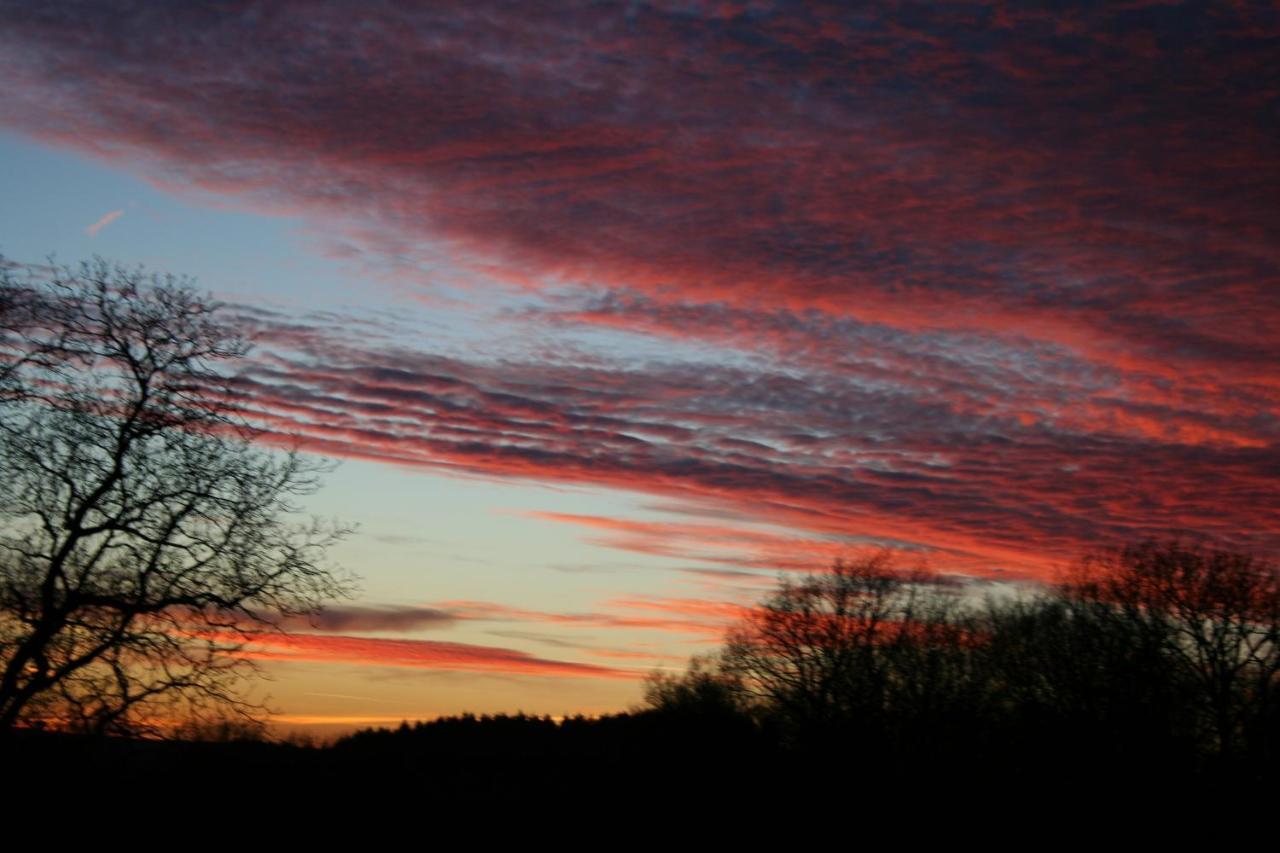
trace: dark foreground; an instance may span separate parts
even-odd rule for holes
[[[691,719],[650,711],[594,719],[572,718],[561,722],[529,716],[461,717],[358,733],[321,748],[260,740],[205,742],[88,738],[32,732],[20,733],[6,745],[3,764],[7,782],[31,791],[65,791],[91,779],[93,797],[126,797],[137,803],[155,796],[203,797],[249,791],[259,798],[298,794],[329,799],[344,793],[375,796],[383,792],[439,808],[522,803],[542,807],[599,804],[658,812],[690,806],[751,811],[767,803],[831,803],[944,808],[948,805],[1002,809],[1014,804],[1042,808],[1051,804],[1088,803],[1092,809],[1125,811],[1140,802],[1191,803],[1199,810],[1275,798],[1276,769],[1243,759],[1227,763],[1182,752],[1167,743],[1161,752],[1146,744],[1096,749],[1081,741],[1080,732],[986,735],[953,729],[947,738],[914,737],[913,742],[873,743],[849,731],[823,742],[787,743],[767,729],[740,718]]]

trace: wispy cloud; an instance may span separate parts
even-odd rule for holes
[[[100,231],[117,220],[124,215],[125,210],[121,209],[108,212],[86,228],[85,233],[90,237],[96,237]]]
[[[165,180],[329,223],[357,250],[411,256],[419,243],[523,288],[526,328],[553,335],[610,334],[699,348],[699,359],[561,359],[549,345],[515,358],[466,358],[398,348],[385,340],[339,346],[331,329],[276,322],[274,352],[243,385],[252,413],[281,437],[298,431],[315,451],[438,470],[605,485],[722,509],[797,530],[796,543],[755,541],[743,559],[822,559],[840,535],[928,550],[968,569],[991,565],[1042,573],[1094,544],[1193,529],[1279,555],[1280,397],[1280,158],[1275,156],[1277,18],[1266,4],[945,3],[805,4],[804,12],[770,3],[509,5],[478,0],[365,8],[356,39],[346,3],[284,4],[292,13],[265,14],[260,4],[182,5],[157,16],[138,3],[42,4],[0,0],[7,26],[0,35],[0,109],[8,125],[38,138],[145,167]],[[603,543],[651,553],[662,547],[658,532],[576,521]],[[687,561],[726,539],[714,530],[683,529],[674,556]]]
[[[966,2],[929,8],[887,3],[853,13],[841,4],[812,4],[803,16],[750,4],[719,9],[572,3],[546,11],[484,2],[366,9],[355,41],[344,3],[308,4],[307,15],[264,17],[256,4],[151,15],[131,3],[46,8],[9,0],[3,56],[9,123],[106,156],[147,158],[174,180],[316,214],[358,207],[371,212],[360,228],[400,247],[427,235],[526,282],[582,280],[629,287],[660,300],[726,301],[872,318],[898,328],[964,328],[1003,338],[1029,335],[1097,355],[1183,370],[1229,362],[1258,376],[1277,356],[1275,337],[1251,317],[1277,312],[1277,167],[1269,107],[1276,95],[1270,55],[1276,20],[1263,6],[1085,4],[1069,11],[1048,3],[1021,4],[1016,14],[997,4]]]
[[[946,567],[983,573],[994,568],[1044,574],[1090,545],[1198,529],[1262,550],[1280,550],[1280,541],[1266,520],[1279,508],[1273,481],[1280,391],[1261,384],[1228,386],[1165,382],[1137,367],[1097,367],[1073,355],[965,342],[938,351],[928,336],[866,330],[877,356],[861,360],[856,325],[845,329],[849,346],[829,357],[825,348],[792,352],[779,343],[776,364],[569,364],[552,360],[496,363],[338,344],[327,330],[290,328],[278,350],[264,333],[267,356],[241,380],[247,412],[286,442],[296,435],[319,452],[433,469],[628,488],[708,506],[708,513],[773,524],[663,522],[546,515],[584,528],[593,541],[629,550],[730,567],[806,568],[861,547],[898,547],[930,553]],[[755,339],[770,347],[764,324]]]
[[[594,612],[556,612],[531,609],[484,601],[453,601],[440,604],[461,618],[480,622],[515,623],[537,623],[568,628],[617,629],[652,631],[690,636],[719,637],[726,626],[725,617],[739,611],[733,604],[699,602],[706,607],[671,611],[654,616],[647,612],[642,615],[629,615],[610,611],[633,608],[632,602],[613,602],[608,609]],[[647,611],[659,609],[641,605],[639,609]]]
[[[401,632],[450,627],[455,623],[455,616],[445,611],[432,608],[414,606],[334,605],[312,615],[284,620],[282,627],[305,631],[318,631],[330,633],[352,632]]]
[[[461,643],[407,639],[371,638],[326,634],[295,634],[258,634],[243,654],[247,657],[265,660],[298,661],[354,664],[466,672],[589,678],[638,678],[643,673],[592,664],[546,659],[513,649]]]

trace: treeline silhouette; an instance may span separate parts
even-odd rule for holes
[[[675,718],[712,714],[749,720],[780,749],[804,760],[823,761],[839,756],[900,780],[917,779],[921,768],[963,768],[969,778],[1057,785],[1082,781],[1120,786],[1195,782],[1242,787],[1277,779],[1280,762],[1280,576],[1275,565],[1248,555],[1181,543],[1149,543],[1093,554],[1051,586],[1001,597],[976,598],[967,585],[919,570],[903,571],[885,554],[834,566],[833,571],[786,583],[740,622],[719,654],[696,661],[683,676],[653,676],[648,683],[647,705]]]
[[[260,771],[284,784],[342,786],[356,779],[399,785],[437,800],[670,797],[863,797],[865,801],[905,795],[927,798],[1089,796],[1259,795],[1280,779],[1280,579],[1274,565],[1248,555],[1177,543],[1150,543],[1096,554],[1051,586],[984,597],[970,584],[899,566],[886,554],[837,564],[828,571],[784,582],[731,630],[718,653],[696,658],[684,674],[649,676],[642,706],[604,717],[462,716],[357,732],[324,747],[264,742],[234,727],[213,735],[222,743],[95,742],[30,732],[13,745],[41,767],[109,766],[115,779],[140,781],[170,771],[231,782]]]

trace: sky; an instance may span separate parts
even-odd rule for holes
[[[256,334],[241,384],[267,439],[339,462],[306,509],[360,525],[332,556],[362,579],[360,596],[256,650],[272,678],[264,688],[284,725],[342,728],[461,712],[606,713],[638,703],[644,674],[714,649],[722,629],[786,573],[820,570],[834,559],[886,547],[982,586],[1041,581],[1093,548],[1179,534],[1280,557],[1280,12],[1272,2],[941,3],[605,2],[32,2],[0,0],[0,253],[18,264],[103,258],[195,278]]]

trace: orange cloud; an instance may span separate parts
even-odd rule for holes
[[[368,638],[339,635],[299,634],[255,634],[245,653],[247,657],[265,660],[301,661],[415,668],[438,670],[558,677],[626,679],[638,678],[642,673],[591,664],[552,660],[538,657],[517,650],[461,643],[407,639]]]

